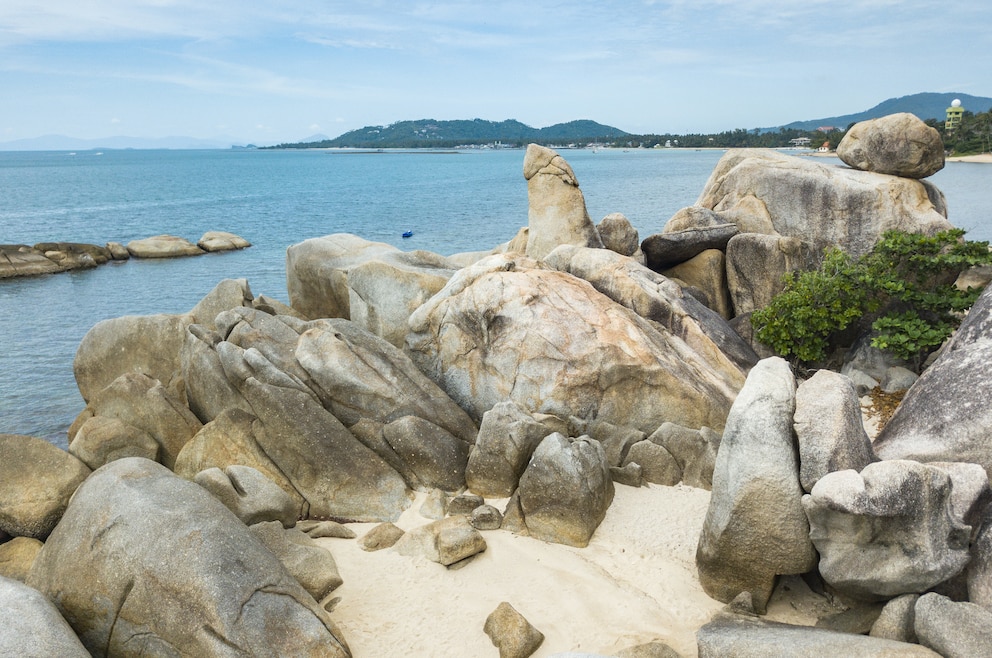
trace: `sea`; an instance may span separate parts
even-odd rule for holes
[[[288,246],[313,237],[345,232],[407,250],[424,249],[444,255],[489,249],[512,238],[527,221],[527,186],[522,173],[523,149],[470,149],[445,151],[225,150],[91,150],[75,152],[0,152],[0,245],[63,241],[105,244],[170,233],[196,242],[207,230],[236,232],[253,244],[247,250],[176,259],[124,261],[88,270],[0,281],[0,433],[35,434],[65,448],[67,428],[85,405],[75,385],[71,363],[81,339],[96,322],[116,316],[187,312],[223,278],[246,278],[253,292],[286,301],[285,254]],[[570,149],[560,151],[574,170],[594,222],[615,211],[625,214],[643,237],[659,232],[676,211],[695,202],[723,151],[668,149]],[[953,162],[930,179],[946,194],[951,223],[967,230],[970,240],[992,240],[992,165]]]

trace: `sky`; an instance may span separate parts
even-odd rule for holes
[[[0,0],[0,142],[51,134],[90,139],[112,136],[226,138],[263,145],[301,140],[317,133],[333,137],[353,129],[411,119],[515,119],[536,128],[576,119],[592,119],[632,133],[703,133],[778,125],[864,111],[886,99],[926,91],[992,95],[992,2],[975,1],[889,0],[546,0],[506,1],[450,0],[441,2],[338,0]]]

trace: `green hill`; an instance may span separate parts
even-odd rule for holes
[[[585,143],[600,140],[611,140],[628,135],[624,131],[589,120],[577,120],[537,129],[515,120],[506,120],[498,122],[479,119],[439,121],[431,119],[403,121],[386,126],[368,126],[348,132],[336,138],[314,142],[303,142],[295,144],[281,144],[277,148],[419,148],[431,147],[446,148],[462,145],[475,145],[501,142],[507,145],[522,145],[530,142],[545,143]]]
[[[941,93],[925,92],[886,100],[870,109],[859,113],[825,118],[793,122],[780,127],[766,129],[776,131],[780,128],[811,131],[823,126],[830,126],[845,130],[850,124],[901,112],[911,113],[923,120],[931,119],[944,120],[947,108],[954,99],[960,99],[964,108],[975,113],[986,112],[992,107],[992,98],[973,96],[961,93]]]

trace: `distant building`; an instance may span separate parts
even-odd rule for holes
[[[821,126],[816,129],[818,132],[828,133],[838,129],[837,128],[833,126]]]
[[[804,137],[800,137],[789,140],[791,144],[793,148],[808,148],[811,142],[810,138]]]
[[[830,152],[831,150],[831,145],[830,141],[825,141],[817,150],[822,153]]]
[[[961,123],[964,110],[959,99],[954,99],[951,104],[951,107],[947,108],[946,112],[945,131],[949,133],[954,131]]]

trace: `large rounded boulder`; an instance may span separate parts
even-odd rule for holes
[[[61,522],[42,549],[29,574],[28,583],[53,601],[93,656],[154,655],[277,655],[345,657],[351,653],[327,614],[234,514],[198,485],[180,478],[156,463],[139,458],[118,460],[96,471],[78,491]]]

